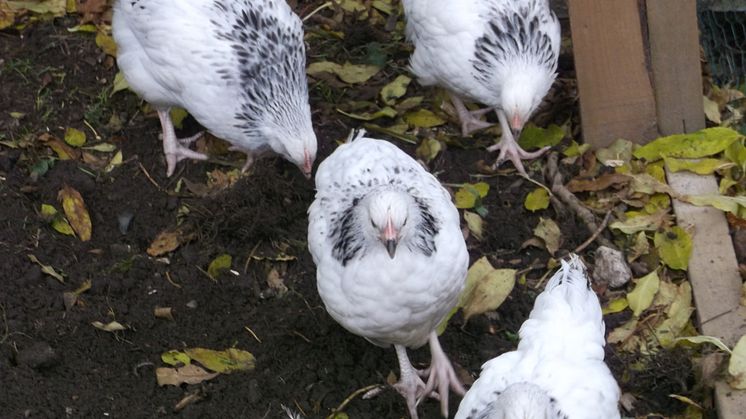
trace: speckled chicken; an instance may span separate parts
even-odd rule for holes
[[[551,279],[544,290],[537,298],[529,317],[519,331],[520,341],[517,349],[494,358],[483,365],[481,375],[468,392],[460,405],[455,419],[620,419],[618,408],[620,390],[604,360],[605,330],[600,304],[593,290],[583,264],[578,255],[571,255],[569,261],[562,261],[562,267]]]
[[[407,35],[415,47],[411,60],[411,69],[422,85],[440,85],[450,92],[451,100],[461,122],[463,135],[491,125],[478,118],[494,108],[503,130],[500,142],[490,147],[488,151],[500,151],[495,166],[509,159],[521,173],[526,173],[521,160],[539,157],[546,149],[530,152],[524,151],[516,142],[524,125],[547,93],[555,79],[560,43],[560,25],[546,0],[403,0],[407,23]],[[463,103],[463,99],[484,103],[488,108],[470,112]]]
[[[438,341],[436,327],[456,303],[465,281],[469,257],[461,231],[459,214],[446,190],[412,158],[389,142],[368,138],[361,132],[355,139],[341,146],[319,166],[316,177],[316,198],[309,210],[308,244],[317,268],[317,288],[329,314],[346,329],[382,347],[394,346],[400,366],[400,381],[393,386],[405,397],[411,417],[417,418],[417,405],[425,397],[437,392],[444,415],[447,415],[449,388],[462,395],[464,390]],[[428,370],[418,372],[409,361],[406,348],[417,348],[429,342],[432,360]],[[428,378],[426,384],[419,376]]]
[[[172,176],[177,162],[186,158],[204,160],[208,157],[188,147],[199,135],[180,139],[176,137],[169,112],[170,108],[177,106],[184,108],[211,133],[230,142],[233,149],[247,154],[244,171],[250,166],[255,156],[268,152],[273,152],[298,165],[306,176],[310,176],[317,149],[316,137],[312,128],[305,71],[305,49],[301,22],[284,0],[119,0],[115,3],[112,27],[113,35],[118,47],[117,63],[131,88],[156,109],[161,123],[168,176]]]

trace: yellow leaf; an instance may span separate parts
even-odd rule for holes
[[[465,288],[460,298],[459,306],[463,308],[465,321],[473,316],[497,309],[501,305],[511,292],[515,284],[515,275],[516,271],[512,269],[494,269],[486,257],[482,257],[470,267],[467,276]]]
[[[534,235],[542,239],[548,252],[553,256],[559,249],[561,242],[561,232],[559,226],[551,219],[541,217],[537,226],[533,231]]]
[[[217,279],[220,273],[225,270],[230,268],[232,263],[232,259],[231,255],[227,254],[221,254],[212,261],[210,263],[207,270],[208,275],[214,279]]]
[[[710,195],[686,195],[679,198],[682,200],[697,206],[711,206],[724,211],[730,212],[738,216],[740,208],[746,207],[746,196],[732,196]]]
[[[570,146],[566,148],[563,152],[566,157],[574,157],[579,156],[585,153],[590,148],[590,144],[579,145],[576,141],[572,140]]]
[[[639,231],[635,237],[635,241],[627,253],[627,261],[631,263],[641,256],[649,253],[650,246],[646,235],[644,231]]]
[[[112,321],[106,324],[98,321],[95,321],[90,324],[100,330],[108,332],[121,331],[126,330],[126,327],[116,321]]]
[[[670,219],[670,215],[664,210],[663,210],[653,214],[648,214],[632,217],[628,215],[627,219],[624,221],[617,221],[610,223],[609,227],[615,229],[619,230],[626,234],[633,234],[642,231],[654,231],[667,224]]]
[[[307,69],[307,74],[313,76],[326,72],[334,74],[346,83],[353,84],[361,83],[365,82],[375,75],[380,71],[380,67],[368,64],[355,65],[348,62],[342,65],[328,61],[311,63]]]
[[[28,254],[27,257],[34,263],[40,266],[42,272],[54,278],[60,282],[64,284],[64,279],[63,275],[59,273],[50,265],[46,265],[40,262],[36,256],[32,254]]]
[[[85,133],[77,129],[71,127],[66,130],[64,137],[65,142],[70,145],[74,147],[79,147],[85,144],[86,140],[86,136]]]
[[[621,139],[618,139],[610,146],[606,148],[597,150],[596,152],[596,156],[599,161],[606,166],[613,167],[620,167],[631,160],[633,144],[629,141]]]
[[[604,315],[621,312],[630,306],[626,298],[622,297],[617,299],[610,301],[607,305],[602,311]]]
[[[542,210],[548,208],[550,200],[549,194],[546,189],[542,188],[536,188],[526,196],[524,203],[525,208],[533,212],[538,210]]]
[[[662,210],[666,210],[670,208],[671,202],[669,194],[659,193],[651,195],[648,201],[643,208],[643,212],[647,214],[653,214],[658,212]]]
[[[130,88],[122,72],[118,71],[114,78],[112,90],[110,96],[118,92]]]
[[[438,155],[442,149],[442,143],[435,139],[429,137],[422,140],[422,141],[416,150],[416,156],[420,159],[426,163],[428,163],[434,159]]]
[[[78,191],[65,184],[58,194],[58,198],[62,203],[64,212],[70,224],[78,237],[82,241],[88,241],[91,237],[92,227],[89,214],[82,197]]]
[[[191,358],[186,354],[182,352],[174,350],[162,353],[161,358],[163,362],[169,365],[175,366],[182,365],[189,365],[191,362]]]
[[[182,108],[176,107],[172,107],[170,110],[170,114],[173,124],[176,128],[181,129],[183,124],[183,120],[185,119],[188,114],[188,112]]]
[[[11,26],[15,20],[15,12],[7,3],[3,1],[4,2],[0,2],[0,30],[4,29]]]
[[[700,336],[692,336],[680,337],[675,339],[675,343],[686,342],[691,343],[697,345],[705,343],[709,343],[717,347],[730,355],[731,351],[729,347],[722,342],[719,338],[710,336],[698,335]]]
[[[220,373],[230,373],[236,371],[246,371],[253,370],[255,366],[255,357],[249,352],[233,348],[222,351],[218,351],[202,348],[192,348],[190,349],[185,349],[184,353],[189,356],[192,360],[197,361],[208,369]]]
[[[108,55],[116,57],[117,53],[117,46],[112,37],[100,31],[96,33],[95,41],[97,45],[102,51]]]
[[[66,15],[66,0],[57,0],[31,1],[27,0],[25,1],[9,1],[7,2],[10,7],[16,11],[19,11],[25,9],[37,14],[49,14],[55,17],[60,17]]]
[[[198,384],[216,377],[220,373],[210,373],[198,366],[193,364],[190,364],[180,368],[156,368],[156,374],[157,382],[159,386],[169,385],[178,386],[182,384]]]
[[[651,161],[655,161],[665,157],[694,158],[698,158],[710,156],[721,152],[733,143],[742,137],[738,132],[730,128],[718,127],[704,129],[693,133],[679,134],[659,138],[637,149],[633,154],[635,157]]]
[[[629,292],[627,295],[629,306],[633,311],[633,315],[637,317],[650,306],[659,288],[660,280],[656,271],[652,271],[651,273],[637,280],[637,283],[633,291]]]
[[[716,171],[733,167],[735,163],[717,159],[710,158],[696,159],[688,159],[664,158],[666,166],[671,172],[688,171],[702,175],[708,175],[713,173]]]
[[[679,269],[683,270],[687,269],[689,259],[692,249],[692,241],[690,236],[683,228],[674,226],[662,232],[656,232],[654,238],[654,244],[661,258],[665,264],[674,269]]]
[[[438,126],[445,124],[446,121],[433,113],[433,112],[426,109],[419,109],[419,110],[407,113],[404,117],[404,119],[410,126],[422,128],[430,128]]]
[[[356,113],[352,113],[346,112],[340,109],[337,109],[337,112],[354,119],[366,121],[370,121],[384,117],[392,118],[397,115],[397,111],[392,108],[387,106],[377,111],[372,113],[368,112]]]
[[[520,138],[518,142],[521,147],[525,149],[536,149],[548,146],[553,146],[558,144],[564,138],[566,133],[564,128],[552,123],[547,129],[538,127],[532,123],[527,123],[521,133]]]
[[[409,84],[411,82],[411,78],[405,75],[400,75],[389,83],[384,86],[381,90],[380,95],[384,103],[388,105],[393,105],[396,100],[397,99],[405,95]]]
[[[722,121],[718,103],[714,101],[703,95],[704,111],[707,119],[719,125]]]
[[[693,312],[691,286],[688,282],[683,282],[677,289],[676,295],[667,312],[667,317],[661,324],[656,327],[654,332],[657,342],[665,348],[669,348],[673,346],[676,338],[682,331],[686,327]]]
[[[482,182],[475,184],[464,184],[455,194],[455,203],[457,208],[464,209],[474,208],[478,200],[485,197],[489,190],[489,184]]]
[[[104,169],[104,172],[107,173],[111,172],[113,169],[122,164],[123,160],[122,150],[118,150],[115,154],[111,159]]]
[[[483,221],[481,217],[477,214],[469,211],[464,211],[463,215],[469,229],[472,234],[477,240],[481,241],[483,238]]]
[[[631,337],[637,329],[638,321],[635,317],[626,323],[618,327],[610,332],[607,338],[607,342],[610,344],[614,344],[621,343],[625,341]]]
[[[731,355],[728,367],[728,373],[730,376],[729,384],[735,389],[744,390],[746,389],[746,336],[742,336],[737,343],[732,352]]]
[[[52,228],[62,234],[69,235],[74,235],[74,231],[68,222],[62,214],[58,213],[56,209],[51,205],[46,204],[42,204],[41,209],[41,213],[43,217],[49,222]]]

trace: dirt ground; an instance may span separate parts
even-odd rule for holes
[[[313,418],[324,418],[357,389],[384,382],[391,372],[397,373],[396,355],[347,332],[327,315],[316,291],[313,263],[306,249],[306,210],[313,198],[313,185],[294,167],[276,158],[259,161],[252,174],[221,193],[201,198],[185,188],[171,194],[179,178],[204,183],[206,171],[221,167],[211,163],[180,162],[174,177],[166,179],[157,119],[139,112],[140,100],[131,92],[107,93],[116,70],[88,35],[67,32],[75,21],[59,19],[16,31],[0,32],[0,139],[16,139],[48,132],[61,138],[67,126],[91,132],[82,121],[87,120],[102,138],[122,149],[125,163],[110,172],[92,171],[79,161],[54,161],[45,174],[38,174],[38,164],[54,154],[38,141],[21,150],[0,145],[0,388],[0,416],[11,418],[111,417],[258,418],[283,418],[282,403]],[[512,173],[486,178],[492,190],[484,202],[489,211],[484,241],[468,240],[472,261],[487,254],[494,266],[522,269],[533,263],[545,263],[550,255],[533,247],[522,248],[540,217],[523,209],[523,198],[535,186]],[[530,271],[528,285],[519,285],[496,313],[475,318],[466,325],[456,316],[442,337],[444,349],[465,375],[477,376],[481,363],[515,347],[517,330],[528,315],[538,291],[531,287],[545,271]],[[683,408],[667,394],[691,394],[693,378],[685,354],[661,354],[661,370],[632,373],[625,366],[634,361],[608,350],[608,359],[623,389],[639,397],[633,414],[672,416]],[[220,349],[234,347],[250,351],[257,357],[255,371],[222,375],[203,384],[157,387],[153,368],[164,365],[159,356],[166,351],[193,347]],[[93,237],[88,243],[53,231],[40,215],[41,203],[57,204],[57,193],[65,183],[81,192],[93,221]],[[311,98],[322,161],[356,123],[333,111],[320,89],[312,88]],[[451,146],[430,165],[444,182],[457,183],[468,181],[478,159],[490,159],[482,148],[461,149]],[[344,410],[353,419],[406,417],[405,402],[388,388],[372,400],[353,399]],[[159,232],[176,224],[177,218],[193,226],[197,238],[163,258],[151,258],[144,252]],[[559,220],[564,238],[562,249],[571,250],[586,239],[589,233],[573,219]],[[214,282],[203,272],[211,260],[221,253],[231,254],[236,275],[225,273]],[[289,291],[281,297],[267,287],[267,272],[279,268]],[[65,308],[62,292],[74,290],[87,279],[93,284],[70,310]],[[127,326],[126,330],[110,334],[90,326],[93,321],[114,321]],[[64,284],[45,274],[29,255],[65,274]],[[438,418],[438,403],[429,400],[419,407],[423,418]],[[295,259],[283,262],[251,259],[250,255],[277,256],[281,251]],[[174,321],[155,318],[154,307],[172,307]],[[118,218],[128,212],[134,216],[125,235],[120,231]],[[426,349],[412,351],[414,361],[423,364],[430,358]],[[175,406],[189,394],[198,399],[176,413]],[[614,327],[626,319],[608,318],[607,327]],[[188,120],[183,135],[199,130]],[[112,114],[120,118],[122,127],[109,125]],[[451,396],[451,414],[455,413],[459,398]],[[21,120],[10,115],[12,111],[26,114]],[[412,146],[392,140],[411,153]]]

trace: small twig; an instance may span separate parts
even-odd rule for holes
[[[140,377],[139,373],[139,369],[144,368],[142,367],[150,366],[154,367],[154,363],[149,361],[145,361],[138,364],[133,367],[133,373],[136,377]]]
[[[92,131],[97,141],[99,141],[102,139],[95,129],[94,129],[88,121],[84,119],[83,121],[86,126]]]
[[[601,224],[593,233],[590,237],[575,249],[574,249],[573,253],[578,253],[585,249],[589,245],[595,240],[606,227],[611,217],[612,211],[608,210]]]
[[[302,18],[302,21],[305,22],[310,18],[320,11],[332,5],[332,4],[331,0],[321,5],[309,13],[309,14]]]
[[[558,165],[558,154],[554,152],[548,156],[546,168],[548,177],[551,185],[551,191],[580,218],[586,226],[589,232],[595,233],[599,228],[594,215],[589,209],[585,207],[579,199],[562,184],[562,176],[559,172]],[[614,249],[618,249],[611,241],[600,235],[597,240],[603,245]]]
[[[262,342],[255,333],[252,329],[247,326],[245,326],[245,330],[246,330],[261,344]]]
[[[171,277],[169,271],[166,271],[165,274],[167,280],[170,284],[179,289],[183,288],[182,287],[182,286],[174,282]]]
[[[254,246],[247,257],[246,261],[244,265],[244,273],[245,275],[248,271],[248,267],[259,246],[261,243],[261,241]]]
[[[195,266],[196,268],[207,277],[211,280],[216,283],[218,282],[217,279],[212,277],[208,272],[196,265]]]
[[[312,341],[296,330],[294,330],[293,333],[294,334],[298,336],[311,345]]]
[[[164,190],[151,176],[147,170],[142,164],[141,162],[137,162],[141,170],[149,181],[160,191],[164,191]]]
[[[529,177],[528,175],[524,174],[518,173],[520,177],[521,177],[545,190],[549,193],[549,196],[552,197],[553,195],[551,189],[545,185]]]
[[[335,414],[344,410],[345,407],[356,397],[361,394],[363,394],[382,386],[379,384],[373,384],[357,390],[347,397],[337,408],[333,409],[331,414],[327,416],[327,419],[331,419],[334,418]]]

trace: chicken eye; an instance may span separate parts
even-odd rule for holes
[[[374,221],[372,220],[371,219],[371,224],[373,228],[377,229],[378,227]]]
[[[405,218],[402,224],[402,226],[406,225],[407,221],[408,221],[408,217],[406,218]]]

